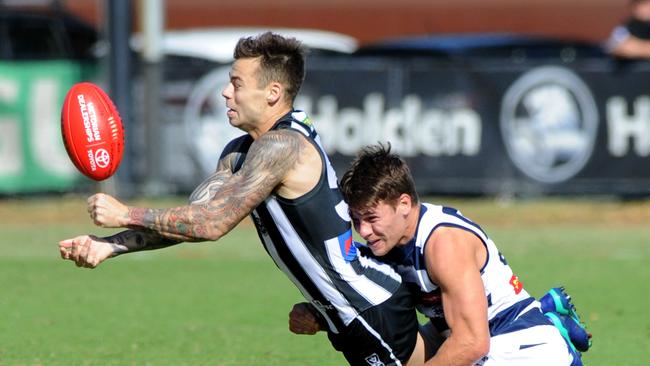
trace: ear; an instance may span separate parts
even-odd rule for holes
[[[266,99],[269,104],[275,104],[281,99],[284,92],[283,86],[279,83],[275,82],[271,82],[267,88],[267,92]]]
[[[411,198],[408,194],[402,193],[399,197],[397,201],[397,210],[398,214],[404,215],[408,215],[410,213],[412,206],[412,202]]]

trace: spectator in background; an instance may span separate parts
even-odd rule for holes
[[[607,44],[608,51],[613,55],[618,57],[638,59],[650,59],[650,0],[630,0],[630,10],[631,16],[622,24],[616,27],[612,32]]]

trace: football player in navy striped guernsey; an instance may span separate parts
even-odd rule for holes
[[[248,215],[252,217],[263,245],[276,264],[298,288],[323,320],[331,343],[353,365],[419,365],[423,363],[423,342],[418,333],[418,323],[412,297],[398,274],[387,264],[362,256],[353,244],[349,212],[338,188],[337,179],[313,125],[305,113],[293,109],[293,103],[304,77],[304,51],[299,41],[270,33],[240,39],[234,51],[235,60],[230,73],[230,81],[222,92],[230,124],[247,133],[230,142],[221,155],[216,171],[191,194],[190,205],[167,209],[130,207],[107,194],[92,195],[88,200],[88,211],[97,226],[129,229],[104,238],[86,235],[60,241],[59,247],[62,258],[72,260],[79,266],[93,268],[107,259],[121,254],[166,247],[185,241],[214,241],[225,235]]]
[[[418,310],[431,320],[421,330],[427,340],[427,365],[479,365],[483,366],[548,365],[581,365],[581,359],[568,334],[566,338],[542,312],[539,302],[529,295],[493,242],[480,227],[452,208],[420,202],[408,166],[400,157],[390,152],[390,144],[365,147],[342,178],[339,186],[349,206],[354,227],[368,243],[364,245],[359,243],[360,250],[376,256],[396,269],[407,283],[414,285]],[[312,334],[319,329],[318,320],[310,316],[309,309],[302,304],[296,304],[290,314],[290,329],[297,333]],[[558,299],[567,314],[575,312],[567,295],[558,289],[553,289],[557,291],[544,296],[544,302],[553,318],[572,320],[556,308],[551,297]],[[588,346],[588,336],[580,338],[584,351]],[[584,331],[578,320],[576,330]]]

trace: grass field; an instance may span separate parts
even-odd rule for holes
[[[0,365],[344,365],[344,361],[330,346],[324,334],[309,337],[292,335],[287,328],[287,314],[292,304],[301,300],[301,295],[274,265],[262,248],[250,223],[245,222],[218,243],[185,244],[159,251],[133,254],[113,259],[93,270],[80,269],[58,258],[57,243],[61,239],[84,233],[107,234],[115,230],[95,229],[85,213],[84,198],[74,196],[61,199],[0,200]],[[566,285],[594,337],[594,346],[583,358],[587,366],[646,365],[650,341],[649,283],[650,279],[650,202],[629,202],[561,200],[498,202],[491,200],[456,200],[444,200],[481,225],[495,241],[530,293],[539,297],[547,288],[560,284]],[[180,199],[156,200],[148,205],[160,207],[181,203]]]

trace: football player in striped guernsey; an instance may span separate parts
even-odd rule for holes
[[[247,216],[252,218],[264,247],[275,263],[299,289],[322,319],[332,345],[353,365],[420,365],[424,361],[422,355],[423,342],[418,333],[418,321],[410,293],[399,275],[387,264],[360,255],[352,240],[352,231],[348,208],[339,191],[336,177],[313,124],[304,112],[293,109],[293,104],[304,77],[304,51],[299,41],[268,32],[255,37],[241,38],[236,47],[229,82],[222,91],[230,124],[247,133],[228,144],[222,153],[215,173],[204,181],[191,196],[189,205],[167,209],[129,207],[110,195],[98,194],[88,198],[88,210],[96,225],[104,227],[129,229],[103,239],[87,234],[59,242],[61,256],[83,267],[93,268],[109,258],[137,251],[162,248],[182,242],[216,241],[225,235]]]

